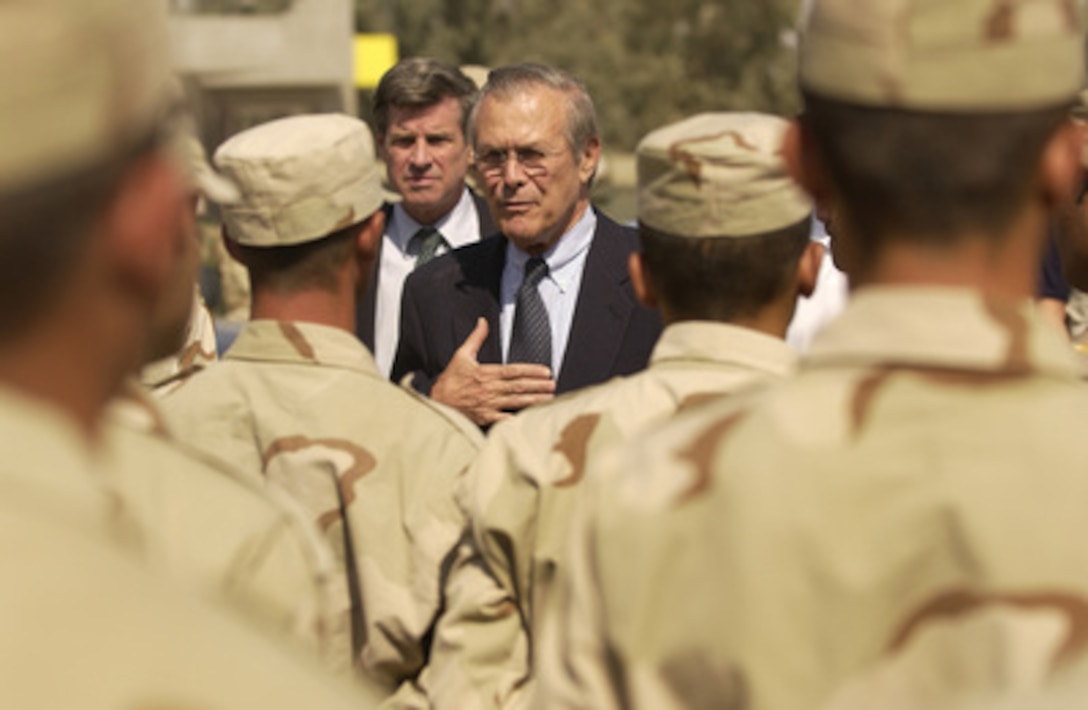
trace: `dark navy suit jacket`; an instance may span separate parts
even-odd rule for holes
[[[477,357],[481,363],[502,363],[499,326],[501,276],[504,269],[507,241],[500,233],[479,242],[456,250],[435,259],[409,276],[405,284],[400,329],[400,342],[392,372],[394,382],[411,373],[414,388],[427,394],[438,375],[442,373],[454,354],[474,328],[478,317],[485,317],[489,324],[489,334]],[[620,225],[598,212],[596,232],[588,252],[563,364],[557,379],[557,394],[605,381],[616,375],[628,374],[644,369],[663,326],[657,313],[639,304],[632,289],[627,268],[628,256],[639,248],[635,230]]]
[[[356,335],[373,354],[374,348],[376,300],[380,279],[381,249],[380,245],[374,269],[366,290],[359,302],[356,315]],[[491,217],[486,201],[474,192],[472,195],[478,215],[480,238],[484,238],[497,233],[498,229]],[[387,204],[384,208],[388,222],[392,209],[392,204]]]

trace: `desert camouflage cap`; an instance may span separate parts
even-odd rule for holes
[[[487,82],[490,71],[488,67],[476,64],[460,65],[459,70],[475,84],[478,89],[481,89]]]
[[[1071,116],[1075,119],[1081,121],[1088,121],[1088,90],[1081,90],[1071,108]]]
[[[807,197],[787,174],[780,152],[782,139],[788,123],[782,118],[756,113],[705,113],[659,129],[644,137],[637,149],[638,177],[638,216],[641,223],[658,231],[691,238],[729,236],[744,237],[768,232],[800,222],[810,214],[812,206]]]
[[[152,127],[169,95],[170,74],[163,0],[5,0],[0,3],[0,191],[27,186],[87,166],[124,149]]]
[[[342,114],[313,114],[280,119],[250,129],[231,138],[216,151],[214,161],[217,168],[240,188],[242,196],[236,204],[225,206],[222,213],[229,237],[242,244],[265,247],[290,245],[314,241],[365,219],[381,208],[383,201],[381,177],[369,128],[361,120]]]
[[[1084,70],[1082,1],[1070,0],[813,0],[803,24],[800,52],[800,82],[803,87],[821,96],[866,105],[899,107],[938,111],[979,111],[1016,110],[1070,102],[1082,87]]]
[[[195,118],[189,107],[187,97],[180,78],[176,76],[171,80],[169,102],[164,108],[164,115],[161,122],[167,135],[176,162],[183,168],[193,190],[208,200],[221,204],[236,202],[240,196],[237,186],[216,172],[209,163],[207,153],[199,138]]]
[[[237,202],[241,196],[237,186],[233,182],[216,172],[209,164],[204,146],[195,134],[190,133],[180,137],[181,143],[182,157],[191,183],[202,196],[213,202],[223,205],[233,204]]]

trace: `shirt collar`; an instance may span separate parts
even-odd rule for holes
[[[372,356],[353,334],[343,329],[311,323],[268,320],[257,320],[246,323],[233,344],[224,356],[224,360],[256,361],[319,365],[352,370],[375,376],[381,377]]]
[[[452,248],[457,248],[478,240],[479,234],[478,218],[474,201],[467,186],[455,207],[432,226],[440,232],[448,245]],[[408,214],[401,203],[394,203],[387,234],[402,251],[406,251],[409,241],[423,226]]]
[[[562,235],[556,243],[542,255],[549,268],[548,278],[564,293],[572,286],[580,271],[576,267],[580,257],[585,254],[592,242],[598,221],[593,207],[587,207],[584,213],[574,225]],[[530,256],[508,240],[506,256],[508,267],[514,269],[518,274],[523,273],[524,267]]]
[[[651,367],[687,363],[709,363],[740,366],[749,369],[764,371],[782,377],[792,375],[797,368],[798,354],[781,339],[748,328],[724,323],[705,321],[684,321],[667,326],[655,346],[651,356]]]
[[[973,290],[947,287],[895,287],[883,286],[856,289],[842,315],[817,336],[804,362],[804,367],[888,365],[908,367],[965,370],[1007,374],[1043,373],[1063,378],[1078,378],[1082,371],[1069,346],[1051,326],[1039,319],[1030,300],[988,300]]]

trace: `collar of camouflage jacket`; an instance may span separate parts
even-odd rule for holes
[[[651,355],[651,367],[691,365],[705,368],[706,364],[734,365],[783,377],[793,374],[797,366],[798,355],[784,340],[747,328],[723,323],[704,321],[688,321],[670,324],[663,332]]]
[[[381,377],[372,356],[353,334],[339,328],[310,323],[267,320],[255,320],[245,324],[234,343],[224,356],[224,360],[236,360],[307,364],[348,369]]]
[[[1031,301],[988,299],[971,290],[935,287],[870,287],[855,291],[844,313],[817,337],[803,363],[804,368],[875,365],[933,369],[967,370],[1005,375],[1043,374],[1061,378],[1079,378],[1083,373],[1069,345],[1053,327],[1040,319]]]

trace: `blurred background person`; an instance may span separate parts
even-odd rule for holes
[[[484,200],[468,190],[466,179],[472,154],[466,135],[467,122],[477,95],[476,85],[456,67],[432,58],[409,58],[401,61],[383,75],[372,100],[378,150],[390,184],[398,198],[385,207],[386,225],[375,270],[360,304],[357,333],[374,355],[380,371],[389,375],[399,339],[401,297],[405,280],[412,271],[449,250],[470,244],[497,231]]]

